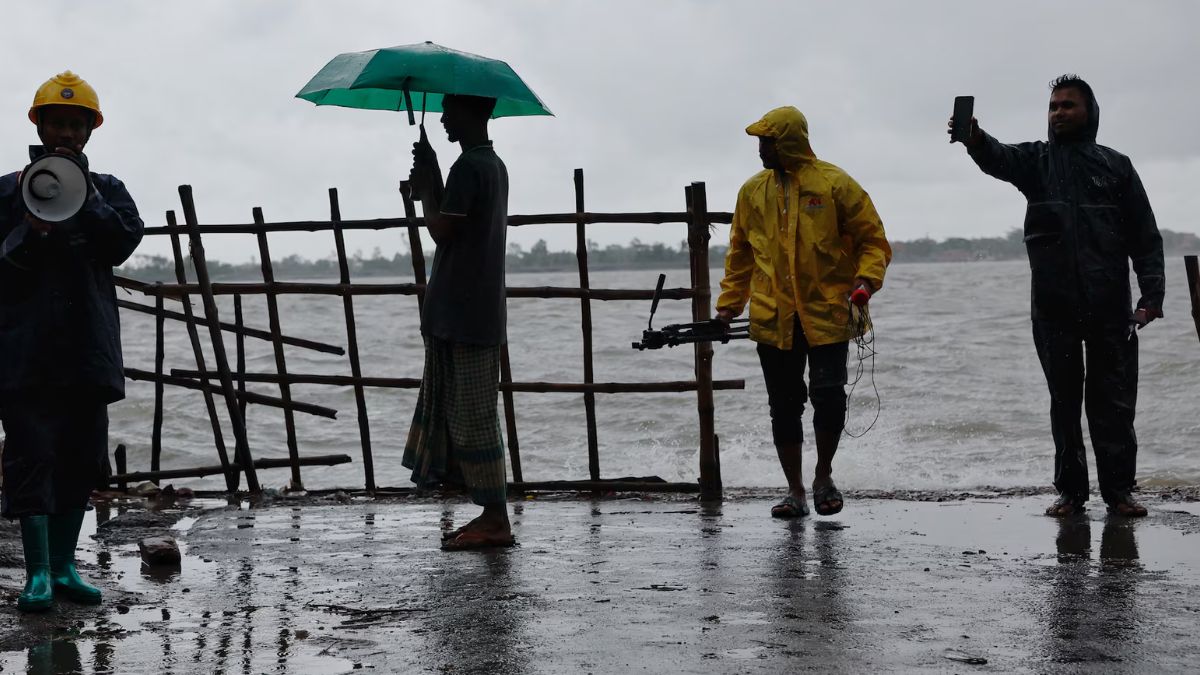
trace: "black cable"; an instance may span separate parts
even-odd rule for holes
[[[881,408],[881,398],[874,377],[876,351],[874,347],[875,338],[868,308],[864,305],[860,307],[850,304],[848,325],[853,329],[854,336],[853,341],[856,347],[857,365],[855,377],[847,394],[846,409],[843,432],[853,438],[861,438],[871,430],[879,419]],[[870,359],[869,376],[876,400],[875,416],[863,431],[855,433],[848,429],[852,397],[856,387],[862,379],[866,369],[865,362]]]

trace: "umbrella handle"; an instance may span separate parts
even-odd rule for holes
[[[403,94],[408,118],[409,126],[417,125],[416,124],[411,95],[406,79],[403,88]]]

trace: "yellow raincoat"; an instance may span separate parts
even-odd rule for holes
[[[745,129],[749,135],[775,138],[779,157],[785,170],[783,186],[774,170],[764,170],[749,179],[739,191],[732,223],[725,275],[716,307],[739,316],[749,299],[750,336],[752,340],[786,350],[792,348],[794,319],[797,313],[810,347],[851,340],[858,331],[851,325],[848,301],[856,277],[863,277],[878,291],[892,254],[879,216],[867,193],[841,168],[816,158],[810,147],[806,117],[794,107],[780,107]]]

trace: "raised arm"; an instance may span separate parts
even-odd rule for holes
[[[977,119],[971,118],[971,134],[962,142],[969,155],[984,172],[1000,180],[1011,183],[1023,191],[1025,186],[1033,179],[1036,168],[1035,162],[1042,149],[1042,143],[1003,144],[985,132],[979,127]],[[948,123],[948,134],[953,129],[954,121],[953,116]]]
[[[412,153],[414,160],[413,167],[410,173],[409,183],[413,191],[413,198],[421,201],[424,220],[427,229],[436,244],[444,244],[453,238],[465,220],[466,211],[464,207],[462,214],[444,214],[447,186],[443,181],[436,153],[429,142],[422,126],[420,140],[414,144]],[[461,194],[461,176],[457,176],[453,166],[448,182],[451,189],[451,199],[461,201],[457,194]]]

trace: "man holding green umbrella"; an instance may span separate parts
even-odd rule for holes
[[[506,336],[504,257],[506,246],[508,176],[488,137],[487,122],[493,117],[553,114],[507,63],[427,43],[341,54],[330,61],[296,96],[317,104],[380,110],[407,111],[410,125],[415,124],[414,110],[444,113],[441,119],[450,141],[459,143],[462,150],[444,184],[436,156],[421,127],[421,140],[414,145],[414,164],[409,181],[415,197],[422,201],[426,225],[437,246],[422,312],[422,332],[426,347],[422,384],[402,464],[413,470],[412,480],[423,488],[443,484],[463,484],[484,514],[445,536],[443,546],[447,551],[513,545],[507,510],[505,458],[497,411],[500,355]]]
[[[483,514],[447,536],[442,548],[452,550],[513,545],[507,510],[505,458],[497,410],[501,346],[506,340],[504,261],[506,245],[508,173],[488,138],[487,127],[496,99],[448,94],[443,100],[442,122],[450,141],[459,143],[462,152],[449,171],[444,188],[436,154],[424,136],[414,146],[414,163],[409,180],[415,196],[421,200],[427,228],[437,246],[422,313],[422,329],[426,350],[422,384],[403,459],[404,466],[413,469],[413,481],[420,486],[447,483],[464,484],[474,502],[484,508]]]

